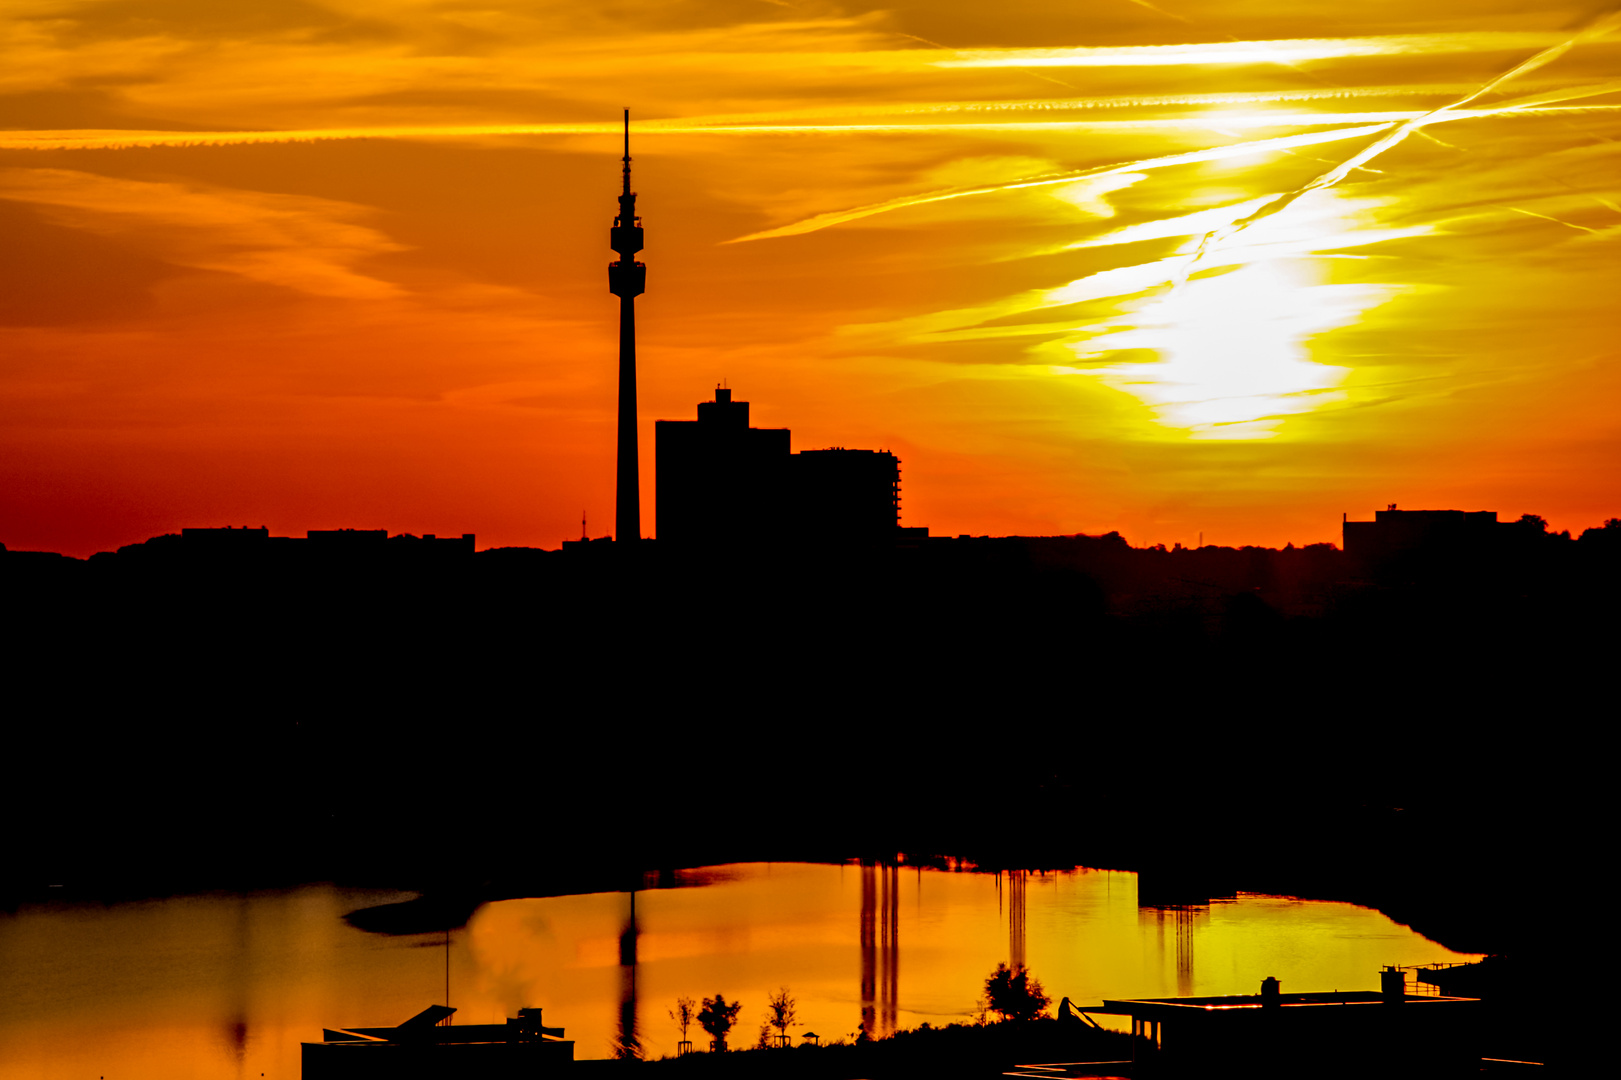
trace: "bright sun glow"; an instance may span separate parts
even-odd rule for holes
[[[1144,401],[1160,424],[1202,439],[1254,439],[1276,437],[1286,416],[1309,412],[1346,399],[1340,387],[1350,369],[1314,361],[1310,345],[1315,336],[1352,323],[1400,287],[1380,284],[1337,284],[1326,281],[1327,252],[1409,235],[1411,231],[1356,227],[1375,209],[1325,192],[1212,248],[1198,266],[1234,269],[1194,276],[1127,304],[1127,313],[1095,329],[1102,330],[1067,346],[1080,358],[1094,362],[1067,371],[1083,371]],[[1153,352],[1156,360],[1096,365],[1127,349]],[[1201,238],[1193,236],[1182,250],[1190,259]]]

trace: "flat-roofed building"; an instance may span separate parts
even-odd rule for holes
[[[1478,999],[1407,993],[1405,971],[1386,967],[1378,991],[1338,991],[1283,994],[1277,979],[1264,979],[1260,994],[1112,1000],[1080,1012],[1130,1016],[1136,1064],[1157,1075],[1188,1076],[1239,1075],[1264,1077],[1391,1076],[1432,1078],[1473,1075],[1481,1066]]]
[[[804,451],[792,456],[790,494],[795,536],[812,543],[869,543],[894,542],[899,523],[900,485],[900,460],[892,453],[885,451],[838,448]]]
[[[655,424],[656,534],[660,541],[681,544],[757,541],[782,534],[783,492],[791,441],[790,430],[752,428],[749,423],[749,402],[733,400],[731,389],[722,387],[715,390],[715,400],[698,404],[696,421],[659,420]]]

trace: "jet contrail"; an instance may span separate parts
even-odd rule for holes
[[[1296,148],[1357,138],[1428,118],[1429,124],[1507,114],[1525,115],[1566,111],[1558,108],[1537,109],[1532,105],[1621,91],[1621,80],[1562,91],[1551,91],[1481,110],[1434,110],[1401,120],[1390,119],[1349,128],[1237,143],[1215,148],[1067,172],[1059,175],[1026,178],[1002,184],[962,189],[949,189],[900,197],[855,208],[824,213],[783,226],[738,237],[724,243],[734,243],[804,234],[888,211],[964,197],[1071,182],[1077,179],[1276,151],[1281,153]],[[1355,171],[1374,155],[1366,150],[1322,175]],[[1269,206],[1278,204],[1274,212],[1313,188],[1309,186],[1277,197]],[[1244,220],[1261,220],[1265,206]],[[1368,148],[1394,145],[1387,137]],[[1280,125],[1301,120],[1280,118],[1273,122]],[[1387,114],[1359,114],[1363,119],[1374,119]],[[1591,106],[1610,110],[1621,106]]]
[[[1559,107],[1555,103],[1621,91],[1620,80],[1564,90],[1554,90],[1481,110],[1454,110],[1442,117],[1415,111],[1316,113],[1292,112],[1237,114],[1209,112],[1196,117],[1148,117],[1123,120],[1070,120],[944,123],[803,124],[716,122],[730,118],[708,117],[646,121],[640,129],[643,135],[709,135],[924,134],[1023,131],[1139,130],[1144,128],[1285,127],[1355,123],[1384,126],[1430,116],[1429,123],[1515,112],[1522,114],[1621,109],[1621,105]],[[539,135],[598,135],[618,133],[619,127],[606,123],[532,124],[405,126],[245,131],[168,131],[107,129],[0,131],[0,150],[88,150],[163,147],[179,148],[364,139],[442,139]],[[1089,109],[1141,104],[1211,104],[1298,99],[1314,96],[1285,92],[1276,94],[1192,96],[1187,99],[1104,99],[1045,106],[1050,109]],[[1022,103],[969,103],[958,106],[859,107],[849,111],[895,113],[1002,110],[1024,107]],[[1249,144],[1266,150],[1271,142]],[[1326,140],[1313,136],[1305,145]]]
[[[1516,50],[1546,46],[1558,48],[1558,37],[1553,32],[1475,31],[1471,32],[1314,39],[1256,40],[1137,46],[1098,46],[956,50],[957,58],[935,61],[933,65],[946,68],[1167,66],[1222,64],[1293,64],[1298,62],[1373,56],[1399,56]]]
[[[1234,144],[1179,154],[1071,171],[1054,176],[1038,176],[1000,184],[972,188],[948,189],[917,195],[910,195],[846,210],[829,212],[786,225],[725,241],[731,243],[803,234],[892,210],[970,196],[1065,183],[1086,178],[1207,161],[1361,137],[1383,130],[1390,124],[1376,124],[1327,132],[1310,133]]]
[[[1279,196],[1249,215],[1205,236],[1189,263],[1189,270],[1201,260],[1210,244],[1220,242],[1255,223],[1282,211],[1305,194],[1336,184],[1352,171],[1396,145],[1426,125],[1458,117],[1463,107],[1520,76],[1536,70],[1557,59],[1576,45],[1605,35],[1621,25],[1621,10],[1613,10],[1594,19],[1575,34],[1541,51],[1480,87],[1426,114],[1397,124],[1384,135],[1343,162],[1296,189]],[[1486,114],[1526,110],[1526,101],[1504,103],[1495,108],[1479,111]],[[1598,93],[1608,93],[1615,83],[1599,84]],[[1536,100],[1541,101],[1547,95],[1537,95]]]

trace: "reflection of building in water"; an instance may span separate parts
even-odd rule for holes
[[[1157,930],[1160,964],[1162,972],[1167,964],[1165,937],[1167,918],[1169,914],[1173,936],[1175,975],[1177,992],[1184,995],[1192,993],[1194,977],[1194,941],[1200,924],[1210,913],[1207,905],[1187,904],[1167,905],[1140,908],[1140,918],[1145,921],[1151,917]]]
[[[1011,968],[1026,967],[1026,896],[1027,872],[1023,870],[1010,870],[1008,874],[1009,956],[1008,964]]]
[[[1193,987],[1193,959],[1195,910],[1187,907],[1174,908],[1176,955],[1177,989],[1180,995],[1191,995]]]
[[[637,1010],[637,940],[639,931],[636,919],[635,900],[636,894],[633,888],[629,894],[629,910],[626,922],[619,939],[620,991],[619,1012],[616,1036],[616,1057],[640,1058]]]
[[[890,1034],[897,1030],[899,945],[898,928],[899,867],[893,864],[882,868],[882,908],[881,931],[882,944],[881,1009],[880,1020],[884,1034]]]
[[[861,1028],[872,1037],[893,1033],[897,1026],[898,1000],[898,920],[899,868],[895,865],[884,866],[863,862],[862,867],[862,892],[859,931],[861,954]]]

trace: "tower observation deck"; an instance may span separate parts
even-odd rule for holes
[[[620,257],[609,265],[610,292],[620,298],[619,371],[618,386],[616,504],[615,541],[638,541],[641,537],[637,422],[636,349],[634,298],[645,291],[646,266],[632,257],[643,248],[643,230],[635,209],[636,194],[631,190],[627,108],[624,114],[623,188],[619,198],[619,211],[611,231],[611,247]]]

